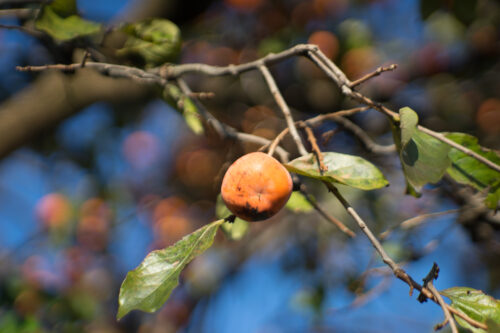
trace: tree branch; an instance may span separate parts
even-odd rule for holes
[[[396,63],[386,67],[379,67],[374,71],[362,77],[361,78],[351,82],[349,86],[351,87],[349,88],[353,88],[377,76],[384,72],[391,71],[395,70],[397,67]]]
[[[284,116],[290,133],[296,144],[300,154],[302,155],[307,154],[307,150],[305,148],[299,135],[296,127],[289,108],[287,104],[281,94],[278,88],[276,83],[271,74],[265,65],[260,65],[259,69],[263,76],[270,91],[276,102],[280,108]]]

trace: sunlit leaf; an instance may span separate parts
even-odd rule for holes
[[[487,320],[493,323],[488,331],[491,332],[492,327],[500,324],[500,302],[492,297],[483,293],[482,291],[466,287],[454,287],[439,292],[443,295],[449,298],[452,302],[451,306],[463,312],[473,319],[482,323],[486,323]],[[459,317],[455,316],[455,318],[461,326],[470,330],[475,333],[483,333],[487,331],[472,326]]]
[[[500,199],[500,173],[492,169],[483,163],[467,155],[456,149],[452,148],[449,153],[452,164],[447,170],[447,173],[456,181],[462,184],[469,185],[480,191],[487,190],[486,204],[490,209],[497,209]],[[500,156],[493,151],[485,149],[478,144],[478,139],[474,136],[462,133],[447,133],[446,137],[488,159],[496,164],[500,165]]]
[[[147,255],[141,264],[134,270],[129,272],[124,280],[120,289],[119,300],[119,307],[117,318],[120,319],[129,312],[136,309],[148,312],[153,312],[159,309],[166,301],[169,297],[172,291],[179,283],[178,279],[181,272],[187,264],[211,246],[219,226],[225,221],[223,220],[218,220],[201,228],[186,236],[173,245],[164,249],[153,251]]]
[[[235,218],[234,222],[226,222],[222,224],[221,228],[226,236],[227,237],[232,240],[238,240],[242,239],[247,232],[249,227],[249,223],[239,218]],[[220,193],[217,198],[216,207],[216,218],[223,219],[228,217],[232,214],[227,207],[222,199]]]
[[[407,192],[415,196],[419,196],[421,188],[428,183],[437,183],[443,176],[450,163],[448,156],[450,146],[422,132],[417,129],[418,121],[418,116],[412,109],[405,107],[400,110],[400,121],[399,126],[393,126],[393,132],[394,138],[406,179],[407,185]]]
[[[180,51],[181,45],[181,37],[179,28],[171,21],[164,19],[149,19],[144,21],[132,24],[125,25],[121,30],[126,33],[128,37],[122,49],[118,50],[118,55],[125,56],[131,56],[141,60],[142,64],[146,67],[153,67],[158,66],[176,59]]]
[[[185,97],[177,86],[173,84],[167,84],[164,89],[163,94],[163,99],[173,107],[181,112],[187,125],[194,133],[199,135],[204,133],[204,128],[199,114],[198,109],[194,103],[190,98]]]
[[[80,37],[92,35],[99,33],[101,30],[101,25],[97,23],[83,19],[77,15],[61,16],[51,5],[43,7],[41,14],[34,24],[36,28],[47,33],[53,38],[60,41],[65,41]],[[67,12],[71,12],[69,8]]]
[[[315,154],[310,154],[296,159],[285,165],[288,170],[295,173],[329,182],[334,182],[365,190],[370,190],[380,188],[388,185],[388,182],[379,169],[372,164],[361,157],[332,152],[323,152],[323,161],[328,170],[321,174],[319,170],[317,160]]]
[[[296,191],[291,193],[291,195],[285,207],[290,210],[297,213],[302,212],[308,212],[313,210],[314,208],[304,195],[301,193]]]

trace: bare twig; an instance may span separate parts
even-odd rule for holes
[[[0,17],[10,17],[23,18],[27,18],[33,15],[33,14],[36,10],[28,8],[17,8],[13,9],[0,9]]]
[[[280,142],[289,131],[288,127],[278,134],[269,146],[268,154],[271,156],[273,156],[276,148],[279,144]],[[262,149],[259,150],[265,150],[267,147],[267,145],[260,148]]]
[[[385,231],[380,234],[379,237],[382,240],[386,239],[393,231],[399,228],[405,230],[411,229],[416,227],[433,218],[448,214],[452,214],[457,213],[461,211],[461,209],[451,209],[453,210],[448,210],[440,212],[430,213],[424,214],[408,219],[397,225],[389,228]]]
[[[81,61],[81,68],[84,68],[88,59],[90,55],[90,54],[89,50],[85,50],[84,54]]]
[[[371,107],[385,114],[393,121],[399,121],[399,115],[381,104],[374,101],[358,92],[354,91],[350,88],[351,83],[345,76],[341,70],[329,59],[322,54],[319,50],[315,51],[313,50],[308,53],[311,60],[324,71],[326,75],[334,81],[340,88],[343,94],[363,104]],[[492,169],[500,172],[500,165],[498,165],[477,153],[447,138],[442,134],[431,130],[419,125],[418,129],[427,134],[447,144],[469,156],[470,156],[483,163]]]
[[[376,143],[364,130],[354,123],[348,119],[343,117],[330,117],[330,119],[338,123],[342,126],[348,130],[358,138],[364,145],[368,150],[374,153],[379,154],[386,154],[395,153],[396,149],[394,144],[388,145],[381,145]]]
[[[195,98],[202,100],[209,99],[211,99],[215,97],[215,94],[212,92],[193,92],[187,96]]]
[[[327,114],[318,115],[318,116],[308,119],[304,121],[299,121],[295,122],[296,127],[302,122],[309,126],[315,127],[327,120],[337,117],[346,116],[365,111],[369,109],[369,107],[358,107],[350,109],[346,110],[343,110]],[[264,150],[269,147],[270,151],[273,144],[277,145],[283,139],[285,135],[289,133],[289,128],[287,127],[281,131],[274,140],[270,146],[263,146],[260,150]]]
[[[48,4],[52,2],[54,0],[0,0],[0,7],[7,6],[20,6],[32,4]]]
[[[167,81],[158,75],[133,67],[105,63],[93,62],[86,62],[84,67],[93,69],[104,75],[112,77],[124,78],[128,78],[141,83],[148,84],[156,84],[163,85],[167,83]],[[39,72],[52,69],[72,73],[81,68],[83,64],[79,63],[76,63],[67,65],[61,64],[37,66],[27,66],[23,67],[19,66],[15,67],[18,71]]]
[[[328,170],[327,166],[324,163],[323,159],[323,155],[318,145],[315,137],[313,132],[311,128],[303,123],[302,122],[303,127],[306,132],[308,140],[310,143],[313,151],[317,159],[319,168],[320,174],[322,174]]]
[[[357,223],[358,225],[368,238],[375,249],[382,259],[384,263],[390,267],[396,277],[408,284],[410,288],[410,296],[412,293],[413,289],[420,291],[423,296],[434,301],[434,302],[438,303],[436,298],[429,289],[421,285],[415,281],[397,264],[390,258],[383,248],[381,244],[371,231],[366,224],[340,193],[335,186],[327,182],[324,182],[328,189],[334,194],[344,207]],[[470,324],[478,328],[487,329],[487,325],[479,322],[471,318],[465,314],[453,308],[447,304],[444,304],[447,310],[459,316]]]
[[[198,110],[205,121],[212,126],[217,133],[221,138],[228,138],[239,141],[244,142],[255,143],[259,145],[266,145],[271,143],[271,141],[265,138],[250,134],[239,132],[235,129],[228,125],[222,123],[211,114],[206,109],[197,99],[196,97],[192,97],[193,101],[198,109]],[[182,92],[187,96],[192,95],[192,91],[182,78],[178,78],[177,82]],[[277,147],[276,152],[280,155],[280,159],[284,162],[289,161],[288,152],[281,147]]]
[[[38,30],[23,26],[14,25],[10,25],[0,24],[0,29],[17,30],[21,31],[32,36],[39,38],[45,35],[44,34],[44,33]]]
[[[443,311],[445,316],[445,320],[442,324],[438,324],[437,327],[441,328],[447,323],[449,323],[453,333],[458,333],[456,325],[448,309],[448,304],[446,304],[441,296],[434,286],[433,281],[438,278],[439,272],[439,268],[435,261],[432,267],[427,276],[423,279],[424,287],[428,288],[434,297],[436,301],[441,307]],[[421,302],[425,302],[428,298],[421,293],[417,299]]]
[[[293,119],[289,108],[287,104],[281,94],[274,79],[269,71],[265,65],[260,65],[259,69],[263,76],[270,91],[281,110],[284,116],[291,135],[294,140],[301,155],[307,154],[306,150],[299,135]]]
[[[362,77],[361,78],[351,82],[349,86],[351,87],[349,88],[353,88],[379,75],[384,72],[391,71],[395,70],[397,68],[397,64],[392,64],[392,65],[385,67],[379,67],[374,71]]]
[[[435,287],[432,281],[430,281],[427,285],[427,287],[435,297],[437,301],[443,310],[443,312],[445,316],[445,322],[443,323],[449,323],[452,333],[458,333],[458,330],[456,324],[449,311],[447,302],[445,303],[442,297]],[[443,327],[444,325],[440,326]]]
[[[300,193],[302,193],[308,202],[312,205],[315,210],[329,222],[333,224],[338,227],[341,231],[350,237],[353,238],[357,235],[342,222],[325,211],[308,192],[306,187],[304,184],[300,184],[299,189]]]
[[[418,125],[418,129],[423,132],[449,145],[454,148],[475,159],[481,162],[489,167],[494,170],[500,172],[500,165],[498,165],[488,159],[469,149],[449,139],[439,132],[435,132],[431,130],[420,125]]]
[[[262,58],[258,59],[254,61],[238,65],[231,65],[222,67],[218,66],[212,66],[204,64],[186,64],[176,65],[168,64],[152,70],[152,72],[159,74],[163,77],[169,79],[176,78],[185,74],[192,73],[203,74],[211,76],[238,75],[248,71],[257,69],[263,65],[270,65],[294,56],[304,55],[311,49],[318,48],[314,45],[304,44],[299,44],[289,49],[276,54],[271,53]]]

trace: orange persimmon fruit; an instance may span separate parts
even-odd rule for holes
[[[224,176],[221,188],[221,195],[224,202],[230,211],[236,216],[247,221],[259,221],[267,219],[274,215],[281,210],[288,200],[293,190],[293,183],[290,174],[282,164],[272,157],[262,152],[254,152],[245,155],[236,160],[229,168]]]

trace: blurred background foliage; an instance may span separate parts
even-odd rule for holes
[[[219,233],[214,247],[193,262],[181,276],[182,283],[162,309],[154,314],[132,313],[116,323],[118,289],[127,271],[133,269],[149,251],[170,245],[197,228],[215,219],[215,206],[222,176],[229,163],[245,152],[257,150],[257,146],[223,141],[212,135],[194,135],[177,112],[162,100],[156,91],[150,90],[131,100],[124,94],[107,101],[93,102],[63,120],[45,127],[0,162],[0,332],[396,332],[429,332],[442,318],[441,310],[433,304],[421,304],[409,297],[407,287],[382,270],[365,271],[382,265],[363,236],[350,240],[313,212],[284,210],[267,222],[252,224],[239,242]],[[241,63],[303,43],[314,43],[353,80],[383,65],[398,64],[398,69],[364,83],[360,91],[394,109],[407,106],[417,111],[424,125],[435,130],[467,132],[477,136],[483,146],[500,150],[500,4],[493,0],[331,0],[119,1],[77,1],[82,17],[112,27],[136,18],[165,17],[179,25],[183,40],[179,63],[199,62],[222,66]],[[383,241],[387,251],[399,262],[406,262],[408,272],[417,279],[423,278],[435,260],[441,267],[438,289],[466,285],[500,298],[500,243],[498,218],[466,209],[474,197],[444,180],[437,186],[426,186],[422,199],[404,196],[404,180],[396,154],[381,156],[368,153],[352,134],[329,122],[316,129],[317,136],[335,129],[333,138],[320,140],[322,150],[361,155],[381,168],[392,186],[369,192],[341,188],[378,234],[409,218],[431,212],[461,208],[460,213],[437,217],[414,229],[394,231]],[[216,94],[204,104],[217,118],[242,131],[272,139],[286,126],[258,72],[248,72],[238,77],[210,78],[191,74],[186,80],[194,90]],[[15,30],[0,29],[0,111],[43,77],[64,75],[16,73],[14,66],[77,62],[90,40],[59,42]],[[271,68],[297,120],[353,106],[319,70],[304,59],[290,59]],[[379,143],[392,143],[389,122],[373,110],[352,118]],[[310,184],[318,201],[332,214],[356,230],[334,198]],[[110,56],[120,43],[109,36],[98,42],[106,61],[129,61]],[[27,20],[1,13],[11,7],[0,2],[0,23],[8,25],[26,24]],[[288,138],[283,144],[293,152],[293,144]],[[34,102],[50,105],[54,101],[41,99]]]

